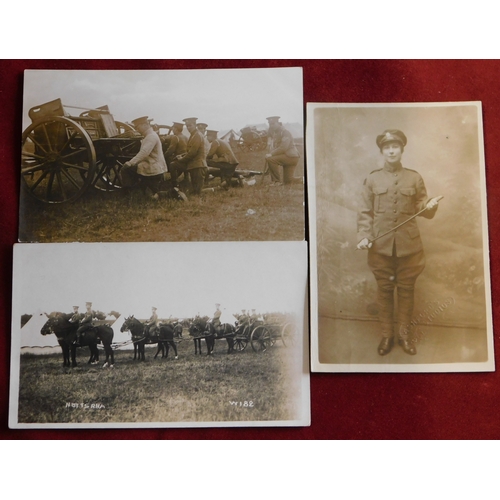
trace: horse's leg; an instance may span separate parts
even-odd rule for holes
[[[227,338],[228,348],[228,352],[226,353],[230,354],[234,349],[234,339],[230,337]]]
[[[138,351],[138,346],[136,342],[134,342],[134,355],[133,359],[135,360],[137,359]]]
[[[173,340],[169,342],[173,349],[175,354],[175,359],[178,359],[178,354],[177,347],[175,341],[174,342]]]
[[[140,359],[141,361],[145,361],[145,342],[141,342],[140,345]]]
[[[161,349],[162,355],[162,359],[164,356],[163,347],[161,342],[158,342],[157,346],[157,350],[155,355],[154,358],[155,359],[156,359]]]
[[[71,361],[72,367],[76,367],[77,366],[76,357],[76,345],[72,344],[71,347]]]
[[[106,354],[106,359],[104,365],[103,363],[103,368],[104,368],[108,366],[113,367],[114,365],[114,355],[113,350],[110,343],[105,343],[103,342],[104,349]],[[111,363],[109,363],[110,357],[111,359]]]

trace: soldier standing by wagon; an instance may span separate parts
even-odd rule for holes
[[[416,354],[415,344],[412,340],[410,328],[413,311],[415,282],[425,266],[425,257],[418,227],[414,217],[418,214],[429,219],[433,218],[437,210],[440,197],[428,200],[424,181],[418,172],[402,167],[401,159],[408,138],[399,130],[387,130],[377,137],[376,142],[385,161],[384,168],[372,171],[364,181],[362,198],[358,214],[358,249],[368,249],[368,264],[375,277],[377,284],[377,298],[382,339],[378,347],[378,354],[382,356],[390,352],[394,344],[394,291],[397,290],[397,334],[398,342],[406,353],[412,355]]]

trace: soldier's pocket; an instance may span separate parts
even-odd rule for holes
[[[401,209],[402,213],[410,214],[414,213],[415,204],[415,200],[416,190],[413,188],[400,188],[400,192],[402,195],[402,201],[401,205],[402,205]]]
[[[375,196],[374,204],[374,208],[375,212],[385,212],[387,207],[387,197],[388,189],[386,188],[375,188],[374,187],[373,192]]]

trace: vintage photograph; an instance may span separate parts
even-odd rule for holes
[[[368,104],[341,104],[309,103],[307,107],[307,136],[309,217],[311,256],[311,362],[313,372],[387,372],[494,371],[485,172],[481,102],[458,102],[454,103]]]
[[[49,244],[16,244],[14,251],[14,268],[10,409],[10,428],[120,427],[310,426],[307,290],[307,242],[215,242],[211,243]]]
[[[301,68],[271,68],[264,69],[166,70],[26,70],[24,76],[23,119],[19,237],[20,242],[255,241],[305,240],[303,96]]]

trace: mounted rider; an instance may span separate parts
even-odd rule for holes
[[[83,318],[79,319],[79,327],[76,333],[76,338],[74,342],[75,345],[80,345],[80,341],[87,331],[91,330],[94,326],[92,322],[96,314],[92,310],[92,302],[86,302],[86,311],[83,316]]]
[[[216,303],[218,304],[215,304],[216,308],[216,310],[212,319],[212,324],[216,333],[220,333],[221,327],[221,323],[220,318],[222,314],[222,312],[220,309],[220,304]]]
[[[152,307],[152,314],[150,318],[145,324],[145,325],[148,329],[148,331],[150,336],[154,336],[158,335],[159,331],[159,322],[157,313],[157,309],[156,307]]]

